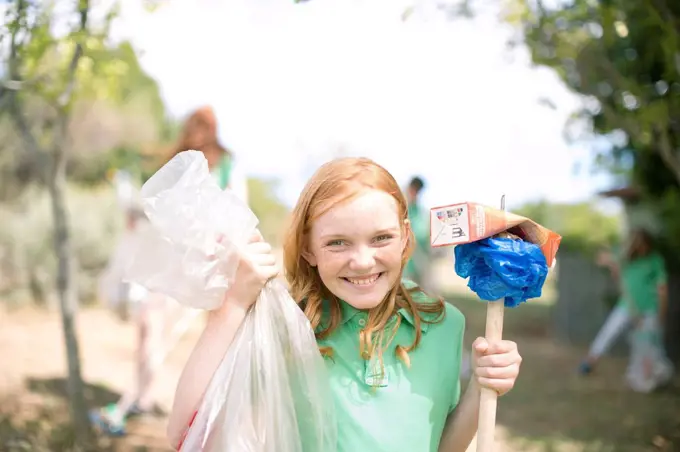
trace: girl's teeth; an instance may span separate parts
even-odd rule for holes
[[[353,278],[347,278],[352,284],[359,285],[369,285],[375,282],[379,276],[380,275],[375,275],[368,278],[357,279]]]

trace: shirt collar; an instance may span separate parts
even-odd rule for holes
[[[340,324],[345,326],[348,322],[359,327],[363,327],[368,318],[368,312],[360,310],[341,300],[340,301],[340,305],[342,317]],[[397,310],[397,315],[399,315],[410,325],[415,328],[415,317],[405,308],[401,308]],[[416,284],[409,280],[401,280],[404,287],[408,290],[418,287]],[[421,321],[420,323],[421,331],[426,332],[431,324]],[[324,311],[325,315],[329,315],[328,303],[324,301]]]

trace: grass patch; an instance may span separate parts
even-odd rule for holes
[[[575,371],[584,350],[557,343],[551,337],[551,304],[547,299],[536,302],[530,301],[516,308],[505,310],[504,337],[517,342],[523,358],[521,374],[514,389],[499,401],[498,424],[508,429],[507,442],[519,451],[553,452],[623,452],[680,451],[680,382],[676,381],[670,386],[652,394],[637,394],[626,388],[623,379],[627,359],[606,358],[595,374],[585,378],[577,375]],[[466,341],[468,346],[475,337],[484,335],[486,311],[486,304],[471,296],[452,295],[446,298],[465,314],[467,321]]]

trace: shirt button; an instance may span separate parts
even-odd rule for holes
[[[364,318],[360,318],[358,322],[358,324],[362,327],[364,327],[366,324],[366,320]]]

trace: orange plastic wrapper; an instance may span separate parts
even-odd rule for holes
[[[546,259],[548,267],[552,267],[561,239],[560,235],[525,217],[473,202],[464,202],[455,204],[432,208],[430,212],[430,241],[432,247],[438,247],[465,244],[481,240],[506,231],[516,235],[521,239],[538,245]]]

